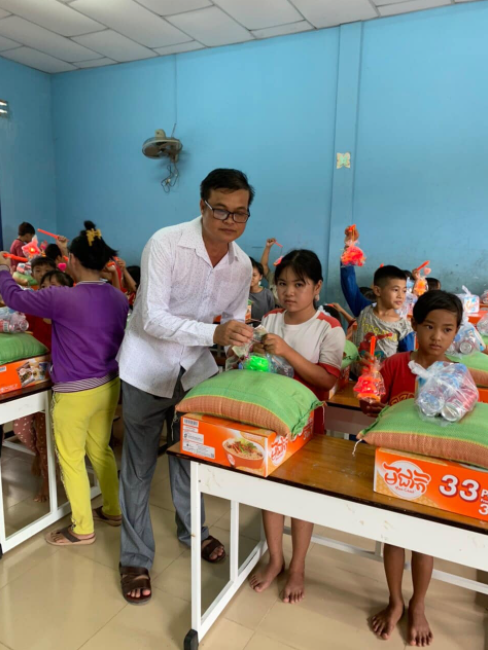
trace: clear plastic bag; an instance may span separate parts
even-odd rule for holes
[[[259,326],[255,328],[253,333],[253,337],[250,342],[244,345],[240,346],[234,346],[232,349],[233,352],[238,359],[245,359],[249,357],[252,351],[253,347],[255,343],[261,343],[264,336],[268,333],[266,329],[260,324]]]
[[[364,369],[353,390],[357,393],[357,396],[360,401],[375,402],[380,402],[386,392],[383,379],[380,370],[380,361],[376,358],[369,366]]]
[[[408,366],[412,372],[419,377],[419,389],[415,400],[422,418],[430,422],[445,426],[453,422],[458,422],[468,413],[474,409],[479,399],[479,393],[474,381],[467,367],[460,363],[435,362],[427,370],[412,360]]]
[[[480,308],[480,297],[473,294],[463,285],[463,294],[457,294],[463,304],[464,313],[469,314],[478,313]]]
[[[488,312],[486,315],[481,318],[477,325],[477,329],[480,333],[481,334],[485,336],[488,336]]]
[[[0,333],[10,333],[23,332],[27,331],[29,325],[27,320],[25,314],[12,310],[7,307],[0,308]]]
[[[453,342],[447,351],[447,354],[461,359],[466,356],[472,355],[477,352],[482,352],[486,347],[480,334],[474,325],[468,322],[466,318],[465,318]]]
[[[283,375],[292,378],[294,377],[294,368],[283,358],[275,355],[267,354],[251,354],[248,358],[241,362],[240,367],[244,369],[261,372],[266,372]]]

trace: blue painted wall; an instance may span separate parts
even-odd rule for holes
[[[88,217],[96,221],[129,262],[137,262],[147,238],[160,227],[194,217],[198,212],[198,183],[214,166],[234,166],[245,170],[258,191],[251,220],[241,243],[250,255],[259,256],[266,236],[277,236],[287,249],[296,246],[312,247],[320,256],[328,273],[327,298],[339,298],[337,265],[346,224],[357,222],[369,263],[359,273],[360,283],[369,284],[375,268],[381,263],[394,262],[407,269],[430,258],[434,275],[441,278],[447,288],[457,289],[464,283],[477,292],[488,286],[484,268],[488,190],[488,87],[485,81],[488,56],[488,2],[484,1],[299,35],[112,67],[57,75],[51,78],[57,183],[57,228],[71,237]],[[13,123],[16,133],[0,132],[2,170],[13,158],[16,172],[0,176],[4,212],[10,229],[22,217],[36,219],[36,212],[52,213],[54,208],[52,158],[49,147],[50,121],[31,109],[21,122],[43,138],[44,146],[17,146],[22,129]],[[170,132],[177,118],[177,132],[184,144],[178,186],[166,195],[158,183],[165,176],[165,164],[141,156],[141,143],[161,126]],[[50,109],[47,77],[0,59],[16,88],[26,86],[46,115]],[[352,152],[352,170],[335,170],[335,152]]]
[[[488,270],[486,264],[488,233],[488,93],[487,75],[488,55],[488,2],[480,2],[364,24],[354,194],[354,220],[362,232],[361,241],[368,255],[368,265],[361,274],[365,284],[370,284],[371,270],[383,263],[396,263],[403,268],[413,268],[429,258],[433,275],[442,280],[447,289],[458,290],[464,282],[474,292],[488,287]]]
[[[56,228],[56,193],[54,151],[51,109],[51,79],[48,75],[7,60],[0,57],[0,97],[8,101],[11,114],[9,119],[0,118],[0,199],[1,203],[4,246],[9,248],[12,242],[16,237],[18,224],[24,221],[29,221],[36,227],[43,227],[48,230]]]
[[[257,192],[250,222],[241,243],[250,255],[260,256],[266,237],[276,236],[287,249],[296,246],[311,247],[327,261],[333,160],[339,29],[181,55],[172,57],[110,68],[53,76],[53,96],[58,182],[58,228],[70,236],[87,216],[94,220],[130,262],[137,261],[147,239],[160,227],[196,217],[199,212],[199,183],[216,166],[236,167],[246,171]],[[177,135],[184,143],[178,186],[166,195],[158,183],[164,177],[166,164],[145,158],[141,153],[142,142],[158,128],[172,129],[177,105]],[[177,76],[177,94],[175,98],[175,71]]]

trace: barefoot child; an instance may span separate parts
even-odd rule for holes
[[[56,446],[66,492],[72,508],[72,525],[51,533],[45,538],[48,543],[59,546],[92,544],[95,540],[94,517],[114,526],[121,526],[121,512],[118,499],[118,483],[116,462],[109,444],[114,413],[119,399],[120,385],[116,356],[123,338],[128,311],[128,303],[123,294],[101,280],[101,271],[116,252],[109,247],[91,222],[85,222],[85,229],[71,242],[69,258],[70,271],[77,282],[77,287],[51,287],[35,292],[22,290],[9,275],[9,259],[0,254],[0,292],[6,304],[14,309],[52,320],[52,337],[53,421]],[[85,461],[87,453],[100,483],[104,505],[92,512],[89,481]]]
[[[415,396],[416,388],[416,377],[407,366],[412,359],[426,369],[436,362],[450,362],[444,354],[452,343],[462,321],[463,307],[458,297],[443,291],[435,290],[422,295],[414,307],[412,325],[417,335],[418,350],[414,352],[405,352],[396,354],[385,361],[381,370],[386,390],[385,403],[392,405]],[[408,642],[410,646],[423,647],[432,645],[433,636],[425,615],[425,599],[433,568],[433,558],[424,554],[412,552],[412,573],[414,592],[409,604],[408,619]],[[384,565],[390,595],[388,607],[372,618],[372,629],[378,637],[385,640],[389,638],[398,622],[404,614],[405,608],[402,592],[402,581],[405,559],[405,549],[385,544],[384,551]],[[385,404],[361,402],[362,411],[374,417],[384,408]]]
[[[276,281],[279,301],[285,308],[270,313],[263,320],[263,325],[269,333],[264,339],[263,346],[266,352],[283,357],[295,370],[295,378],[308,385],[322,400],[339,378],[345,340],[344,332],[338,321],[325,314],[322,308],[317,309],[317,302],[323,282],[321,264],[315,253],[305,250],[297,250],[286,255],[276,270]],[[304,593],[304,581],[305,559],[313,531],[313,524],[292,518],[293,554],[283,598],[285,603],[296,603],[302,600]],[[270,558],[266,568],[251,577],[251,586],[258,592],[263,592],[284,569],[284,560],[282,543],[284,522],[283,515],[263,510],[263,517]],[[323,434],[324,428],[322,414],[316,411],[316,421]]]

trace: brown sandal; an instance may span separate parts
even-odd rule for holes
[[[51,545],[56,546],[87,545],[93,544],[96,540],[95,534],[94,536],[86,538],[79,538],[72,534],[71,526],[69,526],[64,528],[47,534],[45,538],[46,542]],[[61,540],[56,540],[56,536],[61,536]]]
[[[210,541],[206,546],[201,548],[201,558],[210,563],[218,563],[222,561],[226,558],[226,554],[224,546],[220,541],[213,537],[214,536],[209,535],[207,539],[202,541],[202,544],[210,539]],[[224,553],[220,556],[214,559],[210,559],[210,557],[214,551],[221,547],[224,549]]]
[[[130,604],[138,606],[147,604],[152,597],[152,593],[148,596],[142,595],[142,590],[150,590],[152,591],[150,578],[148,570],[142,567],[125,567],[119,566],[119,570],[121,578],[121,586],[124,599]],[[129,595],[132,590],[141,590],[141,594],[139,598],[133,597]]]
[[[103,506],[93,509],[93,516],[95,520],[103,521],[109,525],[115,527],[120,527],[122,523],[122,515],[118,518],[112,517],[107,516],[103,511]]]

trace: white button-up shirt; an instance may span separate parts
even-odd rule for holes
[[[185,370],[182,380],[184,389],[188,390],[217,372],[217,366],[210,352],[216,327],[213,323],[217,316],[222,315],[222,323],[231,320],[245,321],[252,270],[250,259],[236,243],[230,243],[228,252],[214,269],[210,260],[202,237],[202,217],[193,221],[161,229],[148,242],[143,252],[141,266],[141,282],[134,308],[119,355],[120,376],[123,381],[145,392],[162,397],[172,397],[181,367]]]

